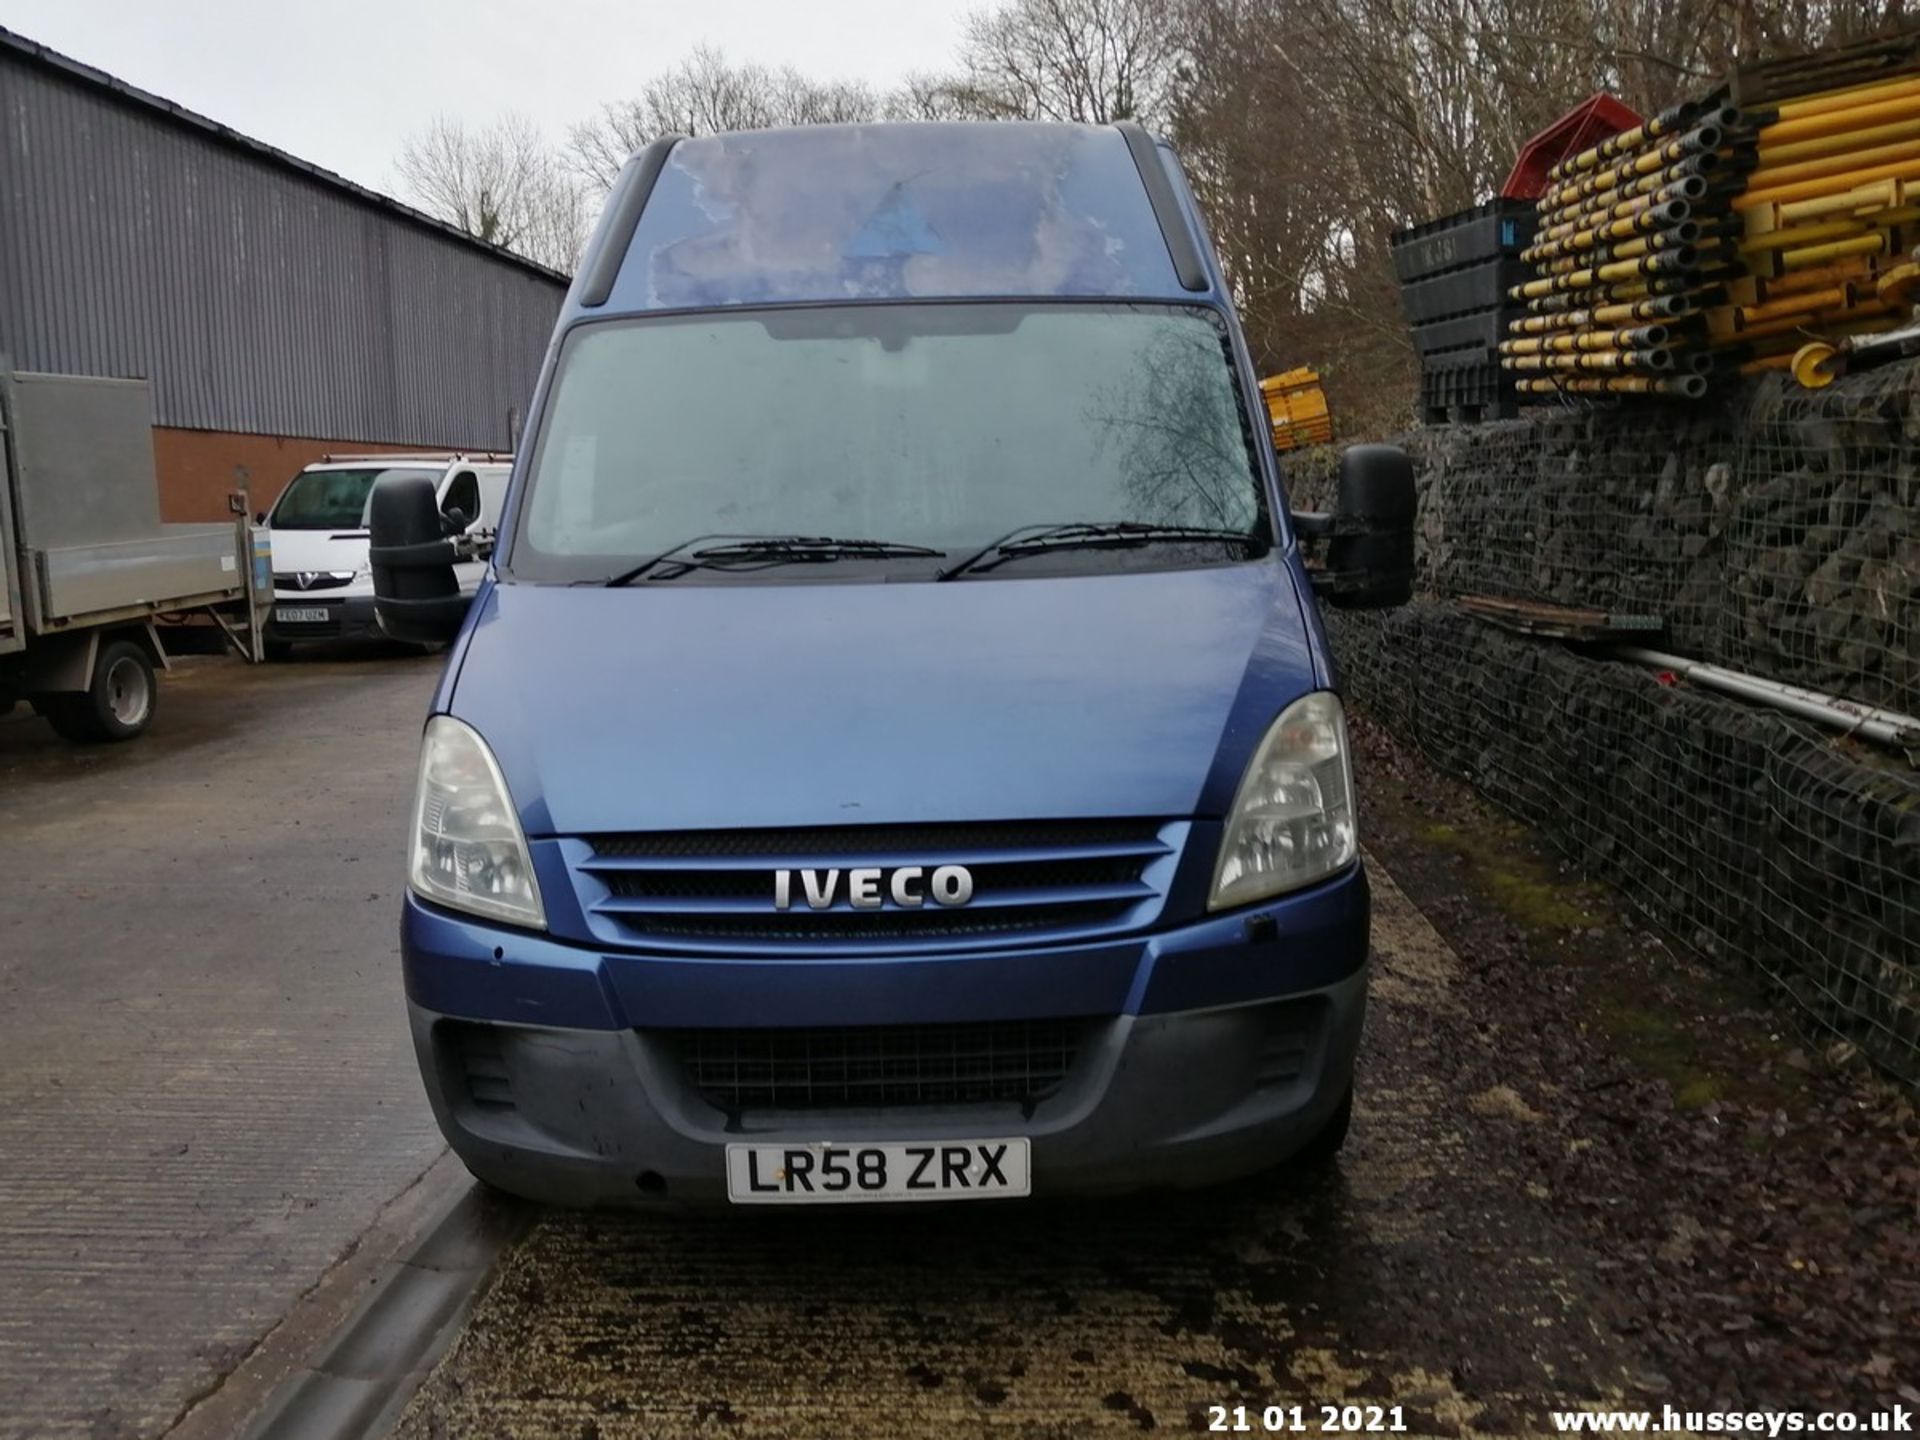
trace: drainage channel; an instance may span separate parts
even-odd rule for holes
[[[485,1289],[501,1253],[531,1222],[532,1209],[477,1184],[456,1192],[411,1251],[388,1265],[366,1300],[308,1363],[287,1377],[245,1434],[246,1440],[371,1440],[388,1433],[411,1397],[459,1333]]]

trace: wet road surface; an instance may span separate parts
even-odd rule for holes
[[[395,928],[401,849],[421,724],[439,660],[367,653],[249,669],[227,660],[191,660],[163,679],[154,730],[126,746],[72,748],[22,707],[0,722],[0,1437],[155,1436],[206,1394],[442,1149],[416,1076],[402,1008]]]
[[[1599,1320],[1590,1289],[1595,1257],[1557,1222],[1550,1194],[1509,1157],[1504,1127],[1528,1124],[1529,1107],[1513,1092],[1450,1093],[1440,1048],[1471,1021],[1454,999],[1457,958],[1385,875],[1376,869],[1376,974],[1355,1131],[1337,1174],[1321,1180],[1270,1177],[1211,1192],[1095,1202],[955,1206],[941,1211],[626,1216],[550,1214],[507,1261],[461,1344],[416,1398],[399,1431],[410,1440],[480,1434],[522,1437],[1066,1435],[1206,1430],[1210,1405],[1316,1404],[1346,1400],[1401,1406],[1413,1433],[1535,1433],[1548,1427],[1543,1406],[1597,1404],[1637,1389],[1644,1359]]]

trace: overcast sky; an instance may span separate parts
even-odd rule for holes
[[[716,45],[733,60],[790,65],[823,78],[861,78],[883,89],[907,71],[944,68],[957,46],[965,16],[980,0],[331,0],[314,4],[227,0],[0,0],[0,25],[370,187],[394,192],[393,158],[403,138],[440,112],[480,122],[507,108],[529,113],[556,141],[603,102],[634,94],[644,79],[675,64],[699,43]]]

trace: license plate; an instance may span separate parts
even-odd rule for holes
[[[1030,1195],[1029,1142],[1024,1137],[1015,1139],[861,1144],[729,1144],[726,1148],[729,1199],[737,1204],[844,1203],[1010,1198]]]
[[[326,623],[331,617],[328,609],[316,607],[275,607],[273,615],[276,622],[287,624],[314,623]]]

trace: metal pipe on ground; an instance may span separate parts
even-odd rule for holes
[[[1594,229],[1611,222],[1627,218],[1653,207],[1678,202],[1693,203],[1705,198],[1710,189],[1704,176],[1692,175],[1664,183],[1659,188],[1625,198],[1615,203],[1590,209],[1575,218],[1544,227],[1537,231],[1536,240],[1549,242],[1563,239],[1582,230]]]
[[[1762,124],[1801,119],[1813,115],[1828,114],[1907,95],[1920,94],[1920,77],[1907,75],[1834,88],[1778,103],[1769,108],[1772,118]]]
[[[1852,257],[1827,266],[1799,270],[1790,275],[1773,278],[1757,277],[1755,281],[1756,303],[1810,288],[1818,288],[1869,278],[1871,260],[1867,257]]]
[[[1646,350],[1666,345],[1670,338],[1669,328],[1661,323],[1642,327],[1619,329],[1589,329],[1569,334],[1537,338],[1511,339],[1500,343],[1501,354],[1521,355],[1599,350]]]
[[[1650,234],[1670,233],[1692,223],[1690,202],[1673,201],[1588,230],[1579,231],[1557,240],[1534,244],[1522,252],[1521,258],[1531,264],[1559,258],[1577,257],[1580,253],[1604,246],[1627,243]]]
[[[1613,250],[1613,257],[1618,260],[1637,258],[1642,255],[1696,244],[1704,238],[1703,226],[1688,219],[1667,230],[1641,236],[1618,243]]]
[[[1606,138],[1594,145],[1556,163],[1548,172],[1549,182],[1559,181],[1597,167],[1614,157],[1639,148],[1649,141],[1668,136],[1689,126],[1704,107],[1697,101],[1683,101],[1634,127]]]
[[[1855,151],[1920,138],[1920,116],[1906,120],[1784,144],[1769,145],[1762,139],[1758,151],[1759,163],[1754,173],[1788,167],[1814,159],[1851,154]]]
[[[1906,183],[1895,179],[1884,179],[1867,183],[1855,189],[1796,201],[1778,203],[1773,207],[1775,221],[1783,226],[1822,220],[1829,216],[1848,216],[1871,221],[1876,214],[1900,208]]]
[[[1617,303],[1636,303],[1652,298],[1687,298],[1708,287],[1697,277],[1685,274],[1644,277],[1631,281],[1596,285],[1586,289],[1554,293],[1525,298],[1526,310],[1532,314],[1545,314]],[[1520,299],[1518,295],[1511,292],[1509,298]],[[1700,304],[1717,303],[1712,301],[1696,301]]]
[[[1769,164],[1764,161],[1749,175],[1748,186],[1750,190],[1761,191],[1840,174],[1856,169],[1920,158],[1920,121],[1915,121],[1915,135],[1893,143],[1873,146],[1845,146],[1835,152],[1789,164]]]
[[[1586,305],[1583,297],[1583,308],[1564,309],[1518,316],[1509,323],[1509,330],[1516,335],[1543,335],[1586,327],[1617,327],[1636,323],[1680,319],[1694,312],[1689,296],[1672,295],[1601,305]]]
[[[1895,307],[1876,302],[1863,302],[1850,309],[1784,317],[1714,334],[1709,343],[1716,347],[1751,345],[1778,337],[1789,337],[1802,340],[1819,335],[1838,335],[1852,328],[1877,325],[1884,319],[1893,319]]]
[[[1502,368],[1518,372],[1542,370],[1592,372],[1631,371],[1658,372],[1672,369],[1674,365],[1672,351],[1663,349],[1631,350],[1615,349],[1574,353],[1549,353],[1507,356],[1500,361]]]
[[[1698,399],[1707,393],[1707,381],[1699,375],[1666,376],[1630,375],[1591,376],[1569,375],[1551,377],[1529,377],[1515,380],[1516,389],[1522,393],[1549,395],[1559,393],[1584,394],[1636,394]]]
[[[1862,166],[1796,182],[1762,187],[1750,185],[1746,192],[1735,200],[1732,208],[1739,214],[1772,205],[1836,194],[1858,189],[1872,181],[1920,179],[1920,158],[1910,157],[1901,160]]]
[[[1797,316],[1825,310],[1847,308],[1858,302],[1850,286],[1843,286],[1796,292],[1760,304],[1734,307],[1735,326],[1742,328],[1790,316]]]
[[[1597,171],[1549,191],[1542,202],[1556,207],[1608,191],[1641,177],[1666,171],[1676,163],[1694,159],[1717,151],[1725,139],[1724,133],[1717,125],[1703,125],[1684,134],[1623,159],[1607,170]],[[1703,173],[1707,167],[1698,165],[1691,173]]]
[[[1816,222],[1766,231],[1751,235],[1738,243],[1742,256],[1754,256],[1770,250],[1804,247],[1811,244],[1855,237],[1868,233],[1876,227],[1872,222],[1850,218]]]
[[[1693,156],[1651,173],[1627,177],[1617,185],[1605,190],[1545,194],[1539,203],[1539,222],[1549,224],[1564,223],[1592,210],[1641,196],[1690,178],[1700,178],[1712,185],[1744,172],[1744,161],[1739,165],[1717,152],[1710,151]]]
[[[1622,659],[1674,673],[1709,688],[1766,705],[1902,751],[1920,749],[1920,718],[1853,702],[1821,692],[1642,647],[1618,645],[1610,652]]]
[[[1907,120],[1920,116],[1920,85],[1912,90],[1876,102],[1798,116],[1759,126],[1755,139],[1760,147],[1857,131],[1888,123]]]
[[[1816,265],[1849,255],[1874,255],[1888,253],[1888,234],[1881,232],[1852,239],[1831,241],[1800,249],[1780,251],[1780,264],[1788,270],[1808,265]]]
[[[1698,253],[1692,246],[1683,246],[1676,249],[1634,259],[1607,263],[1562,274],[1552,275],[1511,288],[1508,293],[1510,299],[1523,300],[1570,291],[1586,290],[1602,284],[1633,281],[1641,278],[1670,277],[1695,267],[1699,259]]]

